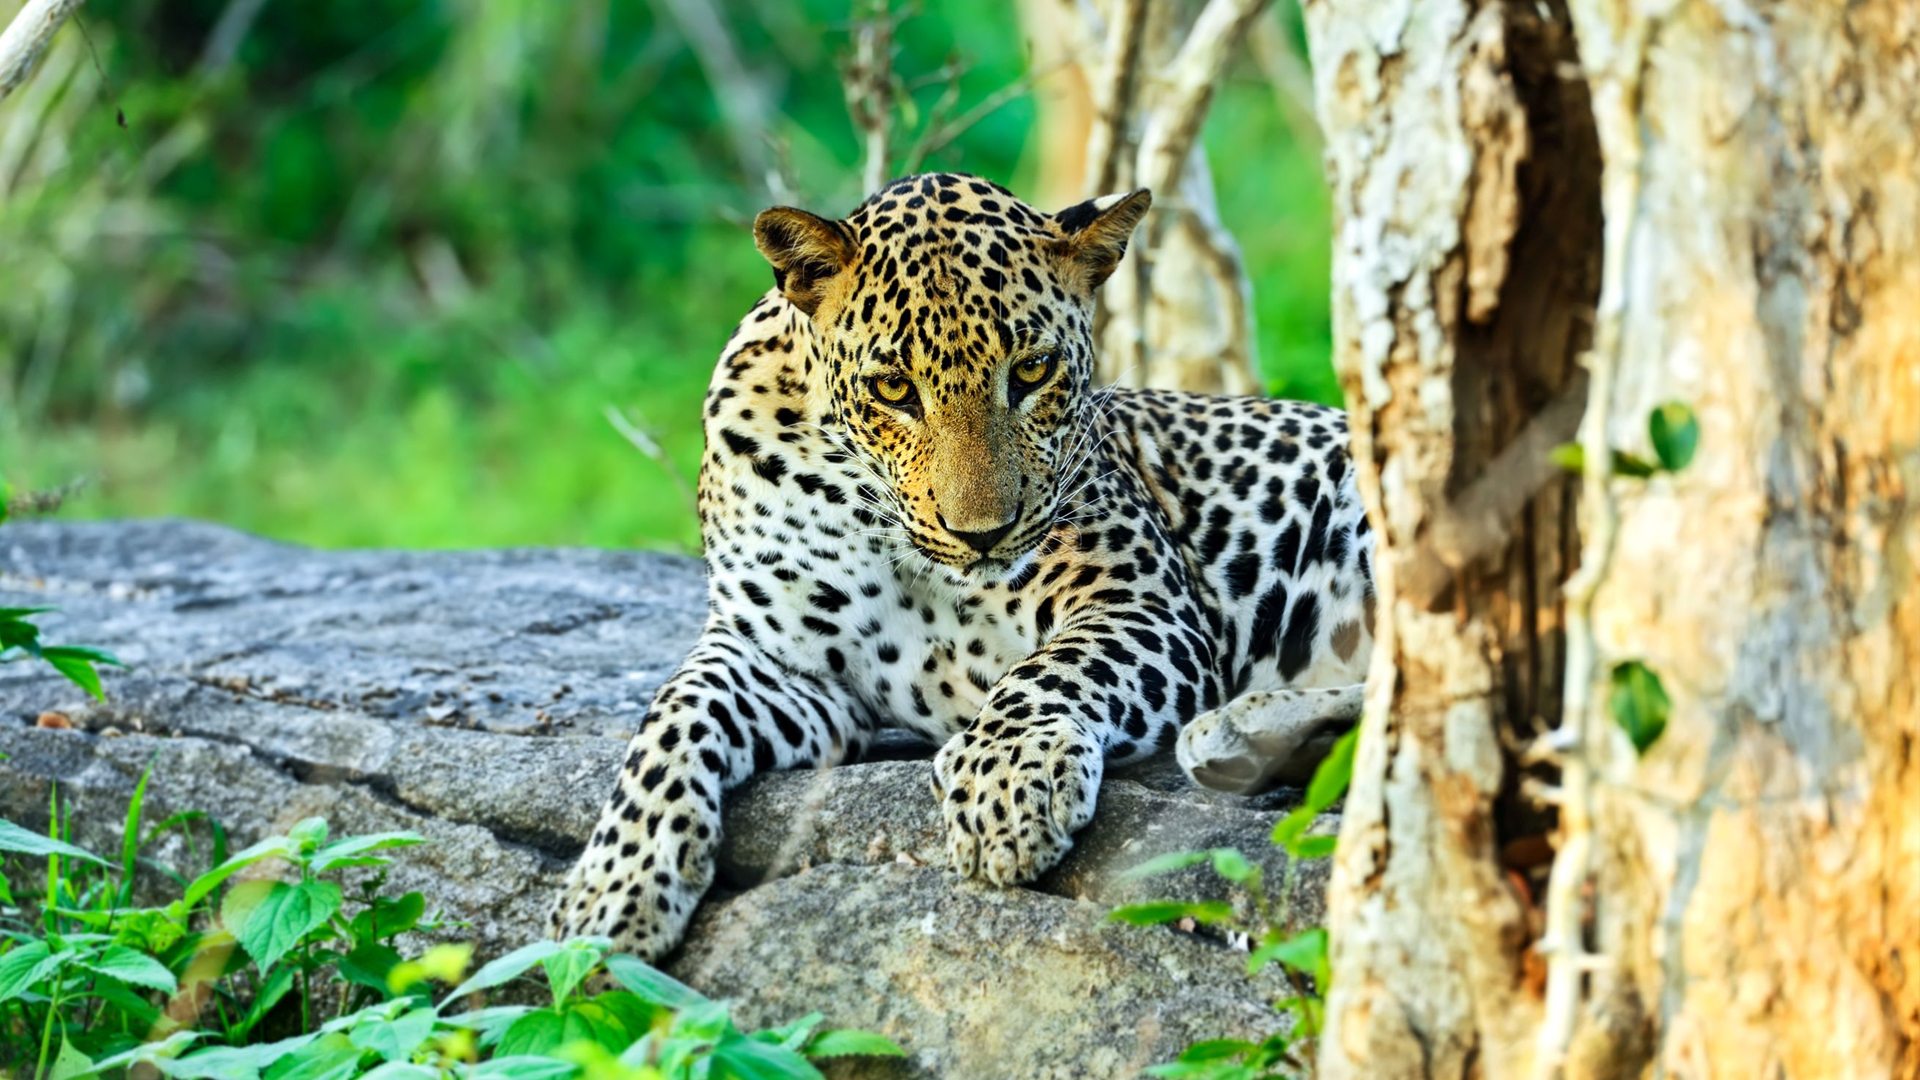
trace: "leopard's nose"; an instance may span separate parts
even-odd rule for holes
[[[1016,516],[998,526],[982,531],[964,531],[948,527],[950,534],[965,543],[983,555],[989,554],[996,544],[1009,534],[1017,520]]]

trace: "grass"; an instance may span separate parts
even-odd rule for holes
[[[269,4],[227,78],[196,81],[186,73],[224,3],[99,0],[88,9],[98,71],[77,39],[61,43],[3,124],[20,156],[0,185],[0,314],[0,475],[24,491],[95,478],[66,513],[83,518],[178,515],[218,520],[267,536],[321,546],[475,547],[525,544],[696,549],[698,531],[683,489],[699,459],[698,406],[716,353],[738,317],[771,282],[744,225],[757,203],[736,175],[705,77],[685,47],[664,49],[649,5],[573,6],[492,4],[479,19],[415,0],[321,7],[298,18]],[[1329,358],[1329,213],[1316,148],[1294,139],[1264,83],[1242,69],[1222,86],[1205,133],[1224,222],[1241,243],[1253,286],[1262,377],[1270,393],[1337,402]],[[747,61],[769,75],[783,117],[774,133],[815,210],[845,212],[856,150],[832,67],[847,13],[840,0],[807,0],[734,20]],[[965,85],[973,101],[1026,69],[1012,12],[932,0],[902,33],[902,71],[928,73],[955,51],[977,62]],[[929,165],[980,172],[1025,191],[1033,178],[1032,103],[1013,101]],[[605,419],[611,405],[660,443],[663,461],[640,455]],[[520,47],[543,59],[502,78],[486,58]],[[461,272],[433,281],[435,252],[451,253]]]

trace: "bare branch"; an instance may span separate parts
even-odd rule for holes
[[[688,42],[726,121],[727,133],[741,167],[750,182],[761,186],[774,201],[791,201],[791,193],[785,190],[784,178],[772,167],[765,140],[771,112],[762,80],[748,69],[732,36],[719,17],[714,4],[700,0],[655,0],[657,5],[665,8]]]
[[[1210,0],[1161,78],[1167,89],[1152,111],[1140,146],[1138,176],[1145,187],[1171,192],[1197,136],[1213,94],[1235,45],[1265,8],[1270,0]]]
[[[1562,474],[1561,467],[1550,459],[1550,450],[1576,436],[1588,398],[1588,377],[1580,371],[1547,407],[1535,415],[1471,486],[1438,510],[1426,532],[1426,545],[1399,575],[1398,592],[1412,602],[1426,608],[1440,596],[1457,571],[1479,559],[1506,549],[1512,541],[1512,529],[1524,507],[1545,485]]]
[[[77,11],[84,0],[28,0],[13,20],[0,35],[0,100],[4,98],[24,82],[55,35],[67,19]]]
[[[1314,111],[1312,74],[1305,61],[1286,39],[1278,8],[1267,16],[1256,20],[1248,36],[1249,50],[1273,91],[1277,106],[1297,142],[1317,148],[1324,141]]]
[[[885,0],[874,0],[866,15],[854,22],[851,53],[843,59],[841,71],[844,96],[851,121],[863,144],[862,196],[877,191],[889,180],[891,164],[891,136],[894,107],[893,36],[896,21]]]
[[[1042,70],[1034,70],[995,91],[958,116],[935,127],[935,121],[931,119],[907,157],[904,172],[917,172],[927,158],[945,148],[980,123],[1012,102],[1032,92],[1036,83],[1061,69],[1062,65],[1054,65]],[[958,95],[957,74],[950,86],[954,98]],[[949,99],[943,94],[942,103]]]
[[[1108,24],[1105,43],[1101,51],[1101,69],[1093,84],[1096,113],[1088,143],[1087,160],[1089,168],[1085,193],[1089,198],[1109,193],[1128,180],[1121,172],[1130,144],[1126,123],[1132,111],[1138,87],[1143,38],[1150,0],[1120,0]]]

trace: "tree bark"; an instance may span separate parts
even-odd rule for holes
[[[1334,974],[1319,1061],[1326,1076],[1920,1076],[1920,596],[1915,491],[1920,471],[1920,7],[1907,0],[1719,0],[1440,0],[1367,6],[1315,0],[1306,9],[1338,223],[1334,285],[1338,362],[1352,411],[1357,471],[1380,537],[1376,666],[1330,894]],[[1672,700],[1667,730],[1641,755],[1614,722],[1610,677],[1626,660],[1645,664]],[[1673,401],[1698,415],[1701,449],[1686,468],[1638,479],[1607,468],[1615,451],[1651,460],[1648,414]],[[1564,421],[1568,393],[1586,398],[1577,532],[1569,482],[1538,483],[1537,450]],[[1544,892],[1536,855],[1544,829],[1558,851]],[[1523,796],[1557,790],[1557,819]]]
[[[1765,5],[1572,2],[1603,149],[1609,272],[1599,333],[1610,392],[1590,410],[1591,436],[1645,455],[1648,412],[1666,401],[1690,404],[1703,429],[1698,457],[1685,471],[1648,482],[1614,479],[1585,508],[1595,583],[1590,613],[1596,715],[1611,664],[1637,658],[1660,676],[1673,704],[1669,728],[1640,758],[1603,715],[1590,716],[1583,749],[1593,777],[1590,935],[1608,962],[1591,976],[1566,1064],[1569,1075],[1632,1075],[1639,1063],[1618,1053],[1616,1031],[1647,1027],[1652,1065],[1671,1076],[1914,1076],[1920,1068],[1920,595],[1914,576],[1920,561],[1920,168],[1920,7],[1907,0],[1790,0]]]
[[[1503,854],[1544,831],[1544,817],[1518,800],[1515,749],[1558,717],[1562,656],[1560,591],[1575,551],[1570,480],[1535,467],[1556,425],[1565,439],[1580,411],[1578,355],[1586,346],[1598,287],[1599,153],[1580,82],[1559,77],[1575,57],[1564,10],[1554,5],[1453,0],[1362,7],[1321,0],[1306,11],[1335,208],[1334,308],[1337,364],[1351,411],[1355,464],[1379,537],[1376,642],[1367,709],[1330,894],[1333,972],[1320,1064],[1326,1077],[1523,1076],[1541,1012],[1537,967],[1528,952],[1539,929],[1528,886],[1503,864]]]

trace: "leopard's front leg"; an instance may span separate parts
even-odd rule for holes
[[[1091,819],[1107,758],[1128,761],[1170,744],[1182,723],[1218,701],[1219,689],[1197,612],[1190,603],[1146,597],[1140,610],[1089,611],[1002,679],[973,723],[946,744],[935,758],[934,793],[942,802],[950,867],[1004,886],[1030,881],[1052,867],[1072,847],[1072,835]]]
[[[863,712],[840,688],[785,669],[729,627],[711,622],[681,667],[663,684],[629,747],[616,784],[582,856],[567,877],[552,912],[550,930],[555,936],[604,935],[613,938],[616,950],[653,960],[678,943],[698,902],[712,882],[720,838],[722,794],[757,772],[834,763],[859,750],[871,733]]]

